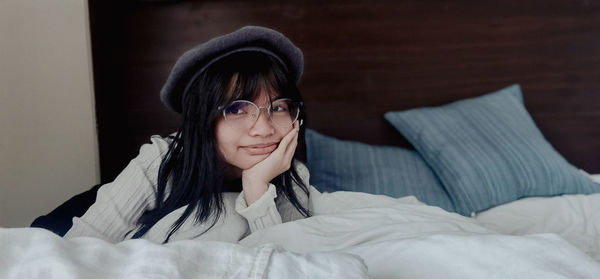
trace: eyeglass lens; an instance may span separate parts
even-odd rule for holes
[[[237,100],[224,108],[223,113],[226,120],[227,121],[239,127],[247,127],[253,125],[260,113],[260,108],[252,102],[244,100]],[[269,117],[274,124],[281,127],[289,127],[296,121],[299,114],[300,108],[299,104],[289,99],[280,99],[271,103],[270,110],[267,106]]]

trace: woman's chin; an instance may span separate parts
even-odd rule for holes
[[[241,165],[240,168],[244,170],[250,169],[267,158],[270,154],[269,152],[269,154],[255,155],[250,155],[246,160],[245,159],[243,164],[239,164]]]

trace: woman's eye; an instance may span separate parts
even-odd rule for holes
[[[237,115],[245,114],[246,112],[246,110],[244,110],[244,105],[242,104],[232,104],[225,109],[226,114]]]
[[[230,109],[232,110],[228,110],[227,113],[228,114],[243,114],[244,112],[243,110],[237,109]]]
[[[283,112],[287,111],[287,107],[285,106],[273,106],[271,110],[274,112]]]
[[[289,110],[290,105],[289,101],[285,100],[278,100],[273,103],[272,104],[271,111],[274,112],[288,112]]]
[[[228,109],[226,112],[227,114],[236,115],[241,115],[246,113],[247,112],[241,109],[235,108],[232,109]]]

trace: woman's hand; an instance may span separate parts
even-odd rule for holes
[[[295,122],[292,130],[282,138],[277,148],[266,158],[250,168],[242,171],[242,183],[246,202],[248,206],[258,199],[267,191],[269,182],[274,178],[290,168],[292,159],[297,146],[299,126],[298,122]]]

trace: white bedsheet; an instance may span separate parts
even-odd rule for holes
[[[496,207],[480,213],[475,217],[480,224],[504,234],[521,235],[548,232],[556,233],[572,244],[577,247],[596,260],[600,262],[600,193],[590,195],[567,195],[555,197],[526,198]],[[596,182],[600,183],[600,174],[589,175]]]
[[[547,198],[527,198],[493,208],[479,214],[475,217],[480,224],[504,234],[521,235],[548,232],[554,232],[595,259],[600,262],[600,193],[591,195],[569,195]]]

